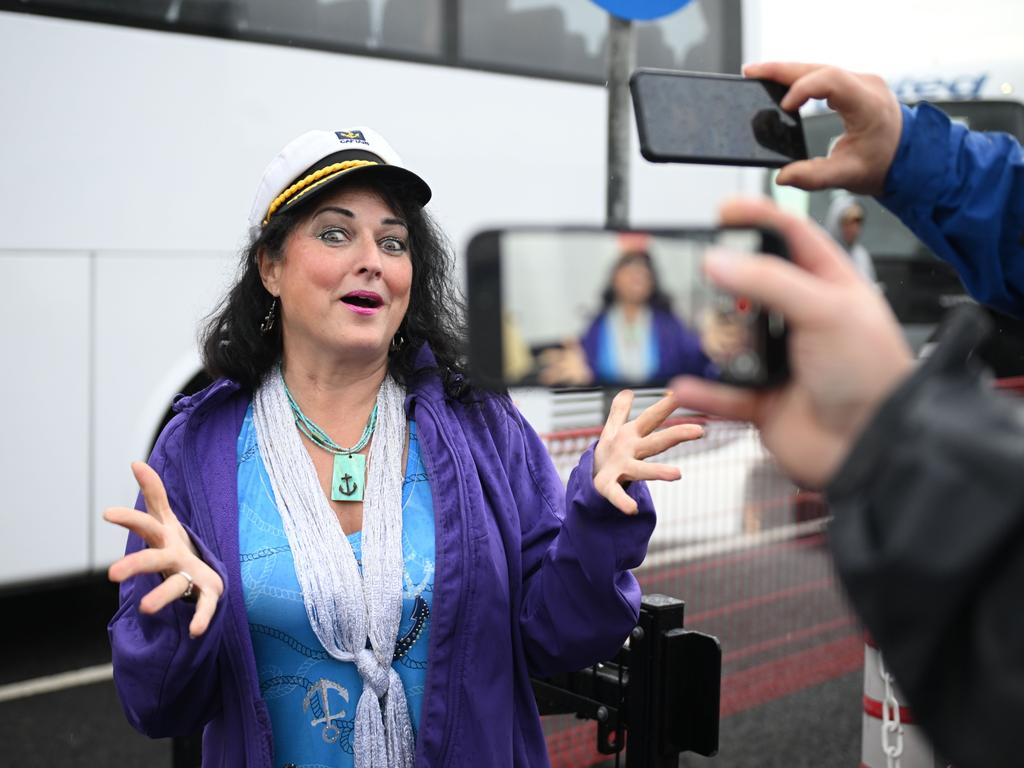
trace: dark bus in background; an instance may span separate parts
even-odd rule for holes
[[[892,214],[871,197],[856,196],[865,211],[865,223],[860,241],[872,257],[879,285],[902,325],[913,348],[918,351],[925,347],[942,316],[958,304],[972,302],[953,268],[939,259]],[[962,100],[929,102],[972,130],[1005,132],[1024,142],[1024,104],[1011,100]],[[988,309],[996,324],[996,331],[982,352],[998,376],[1024,375],[1024,323]],[[836,190],[808,192],[775,186],[773,172],[767,175],[769,194],[786,208],[800,210],[823,225]],[[806,116],[803,120],[809,156],[824,156],[842,131],[841,121],[834,112]]]

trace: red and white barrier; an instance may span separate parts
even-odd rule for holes
[[[865,640],[864,691],[863,699],[861,768],[952,768],[937,757],[906,704],[891,675],[885,667],[883,657],[866,634]]]

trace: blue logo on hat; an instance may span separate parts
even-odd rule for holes
[[[368,142],[361,131],[355,130],[350,130],[348,131],[335,131],[336,135],[341,143],[345,144],[350,143],[359,143],[368,145]]]

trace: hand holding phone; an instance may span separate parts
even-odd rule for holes
[[[768,226],[783,234],[793,257],[791,262],[754,256],[736,261],[710,258],[705,269],[712,281],[727,293],[747,296],[785,315],[790,336],[791,376],[782,387],[771,392],[743,391],[691,377],[676,380],[673,390],[682,406],[728,419],[754,422],[780,467],[803,487],[817,488],[828,482],[871,417],[914,367],[908,344],[884,297],[859,275],[850,260],[829,235],[804,218],[784,212],[767,199],[733,200],[722,207],[722,220],[733,226]]]
[[[633,74],[630,83],[643,157],[651,161],[780,167],[792,161],[807,159],[807,150],[799,113],[783,110],[780,104],[787,91],[787,86],[768,80],[758,80],[728,75],[713,75],[642,69]]]
[[[902,129],[902,112],[899,102],[884,80],[876,75],[858,74],[834,67],[812,64],[770,62],[745,66],[744,73],[752,77],[767,78],[787,88],[785,103],[789,109],[796,110],[810,99],[828,99],[830,106],[838,113],[843,125],[843,136],[829,153],[827,160],[810,163],[794,163],[779,174],[777,183],[811,190],[834,187],[865,194],[878,195],[884,190],[885,180],[899,143]]]

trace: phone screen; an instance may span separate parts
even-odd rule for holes
[[[517,229],[488,232],[472,240],[467,257],[469,272],[470,370],[482,385],[572,387],[605,386],[662,386],[676,375],[688,374],[750,386],[767,386],[785,377],[785,344],[781,318],[771,318],[750,301],[720,292],[705,279],[701,263],[709,246],[731,251],[779,251],[777,236],[754,229],[621,232],[596,229]]]
[[[797,159],[804,159],[808,156],[799,114],[784,111],[777,105],[788,89],[779,83],[729,76],[639,70],[632,76],[631,85],[643,156],[650,160],[666,162],[687,162],[777,167]]]

